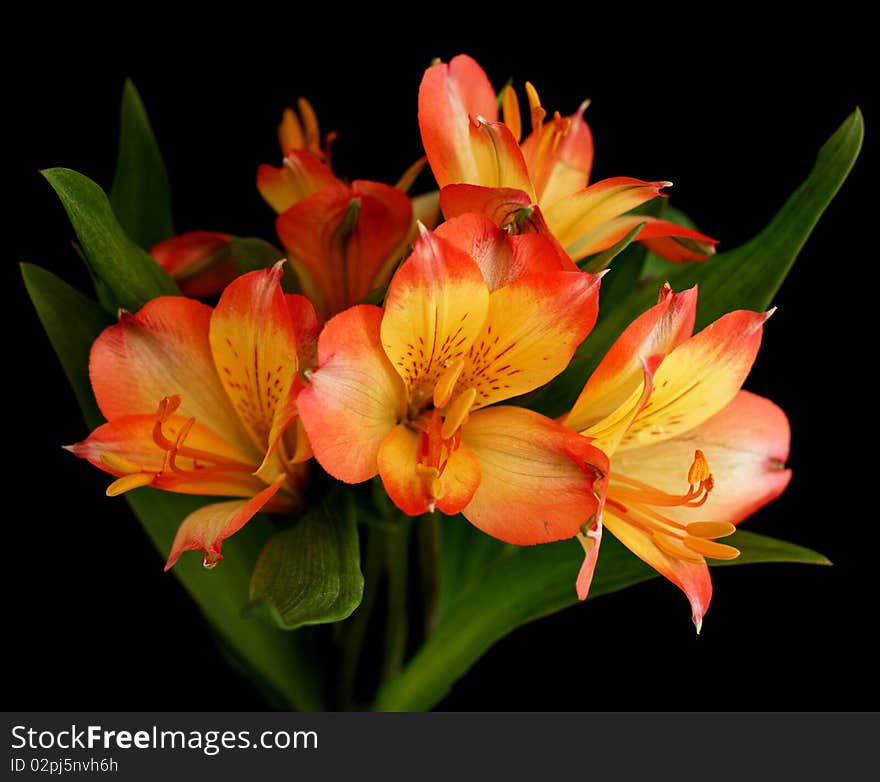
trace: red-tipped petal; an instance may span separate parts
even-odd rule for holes
[[[477,182],[478,171],[470,143],[470,117],[481,117],[488,122],[497,122],[498,112],[494,90],[485,73],[476,61],[465,54],[453,58],[449,64],[439,63],[428,68],[423,77],[419,90],[418,113],[423,145],[434,176],[441,187],[452,182]]]
[[[182,523],[175,537],[165,567],[166,572],[174,565],[185,551],[198,550],[204,551],[204,565],[211,568],[223,559],[221,549],[223,541],[239,530],[272,499],[284,483],[285,477],[281,476],[272,484],[247,501],[234,501],[211,504],[191,513]]]
[[[218,293],[238,275],[238,270],[230,254],[228,234],[208,231],[191,231],[165,240],[155,245],[151,250],[151,254],[156,261],[178,284],[184,295],[195,297],[206,297]]]
[[[378,473],[377,456],[382,442],[405,414],[406,401],[403,383],[385,355],[379,336],[383,310],[369,305],[361,305],[349,309],[328,321],[319,338],[319,368],[309,374],[310,385],[298,397],[299,413],[317,459],[328,473],[350,484],[366,480]]]
[[[608,470],[607,457],[588,443],[587,439],[526,408],[500,406],[474,412],[463,428],[462,439],[470,447],[480,466],[481,476],[480,484],[463,513],[468,520],[489,535],[517,545],[531,545],[574,537],[586,521],[600,510],[601,483]]]
[[[291,150],[287,154],[281,167],[277,168],[264,164],[259,166],[257,176],[257,187],[262,197],[278,214],[282,213],[298,202],[324,188],[339,184],[339,181],[328,167],[312,154],[304,150]]]

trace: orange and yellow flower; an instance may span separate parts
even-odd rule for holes
[[[186,517],[177,533],[165,568],[170,568],[185,550],[203,550],[205,566],[212,566],[221,559],[221,544],[262,509],[291,510],[301,507],[310,447],[298,423],[296,401],[302,386],[299,371],[313,362],[318,329],[315,312],[305,297],[283,294],[280,286],[281,264],[241,276],[226,288],[215,309],[187,297],[160,297],[149,302],[135,314],[122,313],[118,323],[106,329],[94,343],[90,358],[90,378],[97,403],[107,421],[69,451],[116,477],[106,491],[111,497],[144,486],[175,492],[238,498],[205,506]]]
[[[177,284],[184,295],[199,298],[208,297],[220,292],[240,274],[230,251],[230,234],[197,230],[175,236],[157,243],[150,252],[154,259]]]
[[[375,290],[386,286],[395,267],[415,238],[417,220],[432,225],[436,221],[437,193],[411,199],[405,194],[424,161],[412,167],[395,187],[362,179],[346,184],[336,177],[329,166],[329,137],[322,150],[317,122],[310,104],[301,98],[299,106],[301,120],[288,108],[278,132],[284,156],[282,167],[260,165],[256,184],[264,199],[278,214],[276,230],[303,289],[314,303],[320,316],[326,318],[364,300]]]
[[[665,286],[658,304],[639,317],[626,329],[591,376],[571,411],[560,420],[564,425],[587,436],[611,458],[605,511],[580,538],[587,556],[577,582],[579,597],[586,598],[604,524],[627,547],[683,590],[689,598],[698,632],[711,598],[712,586],[706,559],[732,559],[740,554],[735,548],[716,541],[735,531],[735,525],[781,494],[791,477],[784,465],[788,457],[790,433],[786,415],[770,401],[740,389],[757,354],[768,314],[734,310],[693,336],[698,289],[674,293]]]
[[[425,72],[419,91],[419,120],[425,153],[441,190],[441,207],[446,218],[469,212],[482,212],[502,226],[551,234],[575,261],[613,246],[640,224],[644,224],[637,238],[655,252],[672,261],[701,261],[714,252],[715,240],[696,231],[662,220],[628,213],[636,207],[658,196],[670,182],[650,182],[624,177],[603,180],[588,186],[593,157],[592,135],[582,116],[585,103],[572,116],[562,117],[557,111],[549,122],[534,86],[525,84],[530,107],[531,132],[522,142],[522,124],[518,100],[512,87],[506,87],[502,95],[503,122],[499,120],[498,100],[485,72],[472,58],[461,54],[447,63],[436,63]]]
[[[606,467],[606,457],[583,437],[528,409],[497,404],[545,384],[561,371],[596,322],[599,278],[563,268],[552,243],[537,235],[511,236],[481,215],[469,215],[448,221],[433,233],[424,231],[391,282],[383,308],[362,304],[333,317],[324,327],[318,344],[318,368],[308,374],[309,385],[299,397],[299,411],[317,460],[333,477],[351,484],[379,475],[391,499],[408,515],[437,509],[450,514],[461,512],[478,528],[507,542],[526,545],[574,537],[588,518],[599,511]]]

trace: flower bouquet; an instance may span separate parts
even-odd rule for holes
[[[826,563],[817,552],[737,528],[788,485],[789,426],[784,412],[770,400],[742,389],[760,347],[772,300],[813,226],[849,172],[862,142],[862,116],[854,112],[822,149],[812,172],[766,229],[742,247],[716,254],[716,243],[666,202],[669,182],[617,177],[590,182],[594,142],[581,105],[571,116],[546,111],[534,86],[495,88],[475,59],[461,55],[426,69],[418,93],[418,119],[425,154],[393,184],[345,178],[332,166],[333,133],[324,135],[308,100],[284,111],[278,130],[280,164],[259,167],[256,188],[277,217],[275,237],[252,238],[211,231],[174,232],[166,171],[140,98],[130,82],[124,90],[118,167],[108,194],[84,175],[60,167],[42,172],[66,209],[95,288],[87,296],[38,266],[24,265],[27,290],[76,394],[88,428],[68,451],[108,474],[107,495],[124,498],[231,655],[274,704],[291,709],[429,710],[493,643],[524,623],[660,574],[684,591],[698,633],[712,597],[710,566],[762,562]]]

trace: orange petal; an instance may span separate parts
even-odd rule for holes
[[[277,417],[282,417],[291,387],[299,368],[297,335],[288,302],[280,286],[282,270],[280,262],[273,267],[245,274],[228,286],[221,297],[212,316],[210,326],[210,346],[221,382],[238,415],[248,432],[254,445],[261,453],[265,453],[270,443],[270,434]]]
[[[316,458],[327,472],[342,481],[355,484],[377,475],[377,456],[381,443],[404,416],[406,403],[403,383],[386,357],[379,338],[382,309],[368,305],[360,305],[347,310],[328,321],[320,335],[318,352],[319,368],[309,374],[310,384],[297,399],[300,414]]]
[[[382,443],[378,453],[378,467],[383,484],[389,496],[399,508],[409,515],[417,515],[438,509],[449,514],[458,513],[469,503],[480,481],[480,468],[470,449],[462,443],[450,456],[442,472],[419,466],[418,460],[422,434],[402,425],[397,425]]]
[[[703,562],[688,562],[668,555],[659,549],[649,534],[635,526],[623,521],[607,507],[603,516],[604,526],[637,556],[684,591],[691,605],[693,622],[699,631],[712,596],[712,584],[708,566]]]
[[[522,143],[522,150],[541,205],[546,208],[563,198],[586,188],[593,161],[593,140],[589,127],[583,118],[583,109],[566,118],[557,118],[545,123],[542,128],[532,132]]]
[[[574,537],[584,523],[599,511],[602,478],[608,471],[607,458],[583,437],[532,411],[519,407],[500,406],[474,412],[462,430],[462,441],[471,448],[480,466],[481,480],[472,500],[462,512],[469,521],[489,535],[517,545],[530,545]]]
[[[214,455],[225,464],[218,468],[185,456],[177,456],[175,463],[176,470],[166,469],[166,451],[157,445],[153,434],[157,419],[155,415],[134,415],[117,418],[96,428],[86,440],[71,446],[68,450],[106,472],[116,476],[132,475],[138,473],[153,475],[149,483],[157,488],[181,493],[245,497],[251,496],[265,485],[251,474],[257,465],[250,461],[250,455],[240,451],[209,430],[197,423],[189,427],[185,442],[188,448]],[[162,434],[173,442],[190,419],[174,414],[162,426]]]
[[[763,325],[769,314],[744,311],[735,311],[724,316],[676,347],[665,357],[654,375],[652,395],[620,441],[620,450],[662,442],[697,427],[720,411],[733,400],[749,372],[761,343]]]
[[[306,290],[319,305],[325,315],[331,315],[359,302],[376,288],[387,283],[397,251],[409,234],[412,221],[412,207],[409,198],[398,189],[380,183],[357,180],[350,187],[340,184],[333,185],[301,201],[278,217],[276,225],[280,239],[286,248]]]
[[[478,172],[470,142],[470,117],[481,117],[488,122],[496,122],[498,115],[495,93],[484,71],[474,60],[466,55],[460,55],[453,58],[449,64],[437,63],[426,70],[419,89],[418,114],[422,140],[430,166],[440,187],[453,182],[478,182]]]
[[[590,377],[570,412],[560,421],[567,427],[593,437],[601,437],[603,442],[595,444],[608,453],[613,452],[617,438],[624,432],[611,433],[611,419],[625,428],[638,410],[633,410],[629,418],[619,415],[619,411],[639,398],[645,379],[643,360],[658,357],[649,368],[652,375],[661,358],[691,335],[695,319],[697,295],[696,287],[676,294],[666,285],[661,292],[660,302],[640,316],[625,329]]]
[[[699,232],[667,221],[640,215],[624,215],[610,220],[585,234],[567,248],[574,257],[581,258],[607,249],[621,240],[638,225],[644,224],[636,239],[644,244],[653,252],[673,262],[695,262],[704,261],[713,254],[717,240]]]
[[[184,295],[195,297],[206,297],[218,293],[237,276],[239,272],[229,252],[229,234],[207,231],[191,231],[165,240],[155,245],[151,250],[151,255],[162,268],[177,282]]]
[[[183,399],[178,413],[185,417],[194,417],[200,425],[212,431],[242,453],[248,453],[255,461],[259,461],[217,375],[209,344],[209,327],[212,309],[194,300],[180,297],[161,297],[148,302],[135,316],[122,312],[119,322],[104,331],[92,346],[90,361],[90,378],[101,413],[109,420],[128,415],[153,415],[163,397],[178,395]]]
[[[791,471],[784,468],[789,455],[790,429],[785,413],[771,401],[745,391],[740,391],[725,408],[700,426],[659,444],[619,452],[614,458],[614,470],[667,492],[678,494],[686,482],[687,468],[697,447],[704,452],[714,479],[714,487],[704,505],[698,509],[673,507],[663,509],[664,514],[684,524],[697,521],[710,520],[738,523],[781,494],[790,480]]]
[[[211,504],[191,513],[182,523],[175,537],[165,567],[166,572],[174,565],[185,551],[198,550],[204,551],[204,567],[212,567],[223,559],[221,552],[222,542],[239,530],[274,497],[284,482],[284,475],[272,484],[247,501],[234,501]]]
[[[563,269],[553,243],[546,237],[534,234],[511,235],[497,226],[493,221],[483,214],[469,213],[447,220],[436,229],[436,234],[471,256],[479,266],[490,292],[507,285],[525,275],[535,273],[557,272]],[[569,270],[577,270],[573,263]]]
[[[618,177],[600,181],[579,192],[564,198],[544,209],[544,216],[552,232],[571,256],[576,260],[586,255],[593,245],[588,242],[584,251],[584,238],[607,222],[660,195],[661,188],[669,186],[669,182],[649,182],[626,177]]]
[[[257,187],[264,200],[279,214],[285,211],[303,199],[325,188],[340,183],[328,166],[312,154],[303,150],[292,150],[285,156],[282,166],[278,168],[264,164],[259,166],[257,176]]]
[[[397,271],[389,287],[385,302],[385,312],[381,327],[382,344],[389,359],[410,390],[411,401],[417,407],[431,396],[437,380],[449,365],[465,357],[474,340],[481,331],[489,308],[489,292],[479,267],[471,257],[436,235],[425,232],[418,240],[412,254]]]
[[[481,407],[531,391],[550,381],[566,367],[577,348],[590,332],[597,318],[600,279],[596,276],[579,272],[552,271],[524,276],[490,293],[489,312],[483,329],[467,353],[468,361],[458,383],[459,390],[473,388],[477,390],[476,406]]]
[[[585,556],[576,579],[576,592],[580,601],[587,600],[594,573],[600,547],[603,529],[601,514],[597,514],[595,521],[587,531],[579,534],[578,538],[584,548]]]

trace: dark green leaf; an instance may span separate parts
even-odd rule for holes
[[[482,553],[483,564],[467,576],[455,575],[464,580],[445,589],[455,597],[448,597],[437,628],[399,676],[389,682],[380,692],[375,707],[380,710],[425,710],[435,705],[458,679],[498,640],[522,625],[577,603],[574,584],[583,556],[582,548],[574,541],[514,549],[511,554],[501,542],[493,541],[497,551],[494,557]],[[590,592],[590,599],[611,593],[657,576],[656,572],[632,554],[610,535],[605,534]],[[807,549],[752,533],[738,532],[732,539],[742,552],[740,558],[723,564],[742,564],[775,561],[827,564],[827,558]],[[457,538],[456,557],[482,533],[458,529],[451,532]],[[441,530],[446,536],[453,524],[463,527],[468,523],[459,518],[445,520]],[[453,575],[449,568],[441,568],[441,578]]]
[[[304,651],[305,640],[261,624],[242,619],[241,612],[247,601],[248,581],[259,551],[271,532],[266,522],[255,519],[225,544],[223,562],[211,572],[203,570],[197,555],[184,555],[172,571],[195,600],[222,640],[226,649],[280,707],[316,710],[323,707],[318,678]],[[110,319],[99,306],[47,271],[24,263],[22,269],[27,290],[76,394],[88,426],[93,429],[103,421],[94,399],[88,377],[88,357],[91,344]],[[127,500],[163,558],[167,555],[180,522],[193,510],[217,499],[170,494],[147,488],[126,494]],[[72,456],[70,469],[93,469],[84,463],[76,465]],[[108,503],[121,507],[119,499],[107,499]]]
[[[236,266],[241,274],[260,269],[269,267],[286,256],[283,252],[265,240],[257,238],[230,237],[229,251]],[[282,280],[282,286],[286,293],[295,293],[300,290],[290,264],[285,262]]]
[[[727,312],[736,309],[764,310],[768,307],[817,222],[845,180],[859,154],[864,132],[862,115],[857,109],[820,150],[812,171],[763,231],[744,245],[716,256],[703,263],[677,265],[667,279],[676,291],[696,284],[700,286],[696,328],[701,328]],[[579,349],[569,366],[532,405],[535,409],[554,417],[568,410],[592,371],[629,322],[656,302],[659,286],[655,280],[644,281],[632,288],[629,297],[615,302],[613,309],[606,312],[590,336]]]
[[[112,322],[110,317],[98,304],[84,296],[52,273],[35,265],[23,263],[21,267],[25,285],[34,307],[68,378],[87,423],[91,427],[97,426],[102,420],[92,392],[88,374],[89,355],[92,344],[99,334]]]
[[[114,215],[106,196],[99,186],[83,175],[69,169],[53,168],[42,172],[61,200],[77,236],[82,250],[92,273],[103,282],[112,297],[115,306],[134,312],[150,299],[163,295],[180,295],[177,286],[149,255],[139,247],[125,234]]]
[[[362,601],[364,581],[360,568],[359,540],[355,516],[350,504],[342,499],[331,498],[310,510],[290,528],[276,534],[266,543],[254,569],[250,587],[251,606],[248,611],[270,616],[279,627],[291,630],[307,625],[328,623],[346,619]]]
[[[174,235],[168,174],[140,96],[131,80],[127,80],[124,86],[121,106],[119,147],[116,168],[110,192],[110,204],[124,231],[141,247],[148,251],[155,243]]]

